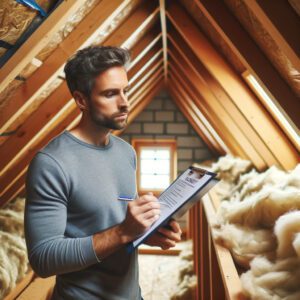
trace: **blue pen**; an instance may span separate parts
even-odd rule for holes
[[[124,196],[120,196],[119,195],[118,200],[123,201],[131,201],[135,200],[135,199],[128,197]],[[159,203],[163,205],[168,206],[168,204],[164,203],[159,201]]]

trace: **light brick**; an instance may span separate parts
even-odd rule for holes
[[[178,172],[182,172],[186,170],[188,167],[192,165],[192,162],[190,161],[178,161],[178,165],[177,166]]]
[[[203,147],[203,144],[200,138],[192,136],[193,137],[189,137],[190,136],[186,137],[177,137],[178,147],[186,147],[190,148]]]
[[[177,154],[178,154],[178,158],[179,160],[183,159],[187,159],[192,160],[193,158],[193,150],[191,149],[178,149]]]
[[[125,131],[125,134],[132,133],[140,134],[141,132],[141,124],[139,123],[133,123],[129,125]]]
[[[187,134],[188,132],[188,124],[182,123],[172,123],[174,124],[170,123],[172,124],[167,124],[167,133],[174,134]]]
[[[177,107],[172,100],[168,99],[165,99],[163,105],[164,103],[164,109],[169,110],[175,110],[179,109]]]
[[[155,135],[155,138],[160,139],[170,139],[174,140],[175,138],[175,136],[173,135]]]
[[[150,122],[154,121],[153,118],[153,111],[144,111],[133,120],[135,121],[139,121],[143,122],[146,121]]]
[[[197,149],[194,149],[194,159],[198,161],[201,160],[205,160],[212,157],[212,155],[210,151],[206,148],[201,148]]]
[[[179,122],[187,122],[186,118],[184,116],[181,112],[177,111],[176,114],[176,121]]]
[[[150,134],[143,134],[139,135],[132,135],[131,138],[134,139],[153,139],[154,137],[154,135]]]
[[[172,121],[173,123],[174,119],[174,112],[172,111],[158,111],[156,112],[155,113],[155,120],[158,121]]]
[[[160,110],[162,109],[162,105],[163,99],[157,98],[155,98],[146,108],[146,110]]]
[[[144,133],[157,134],[163,134],[164,130],[164,126],[163,125],[165,124],[161,123],[146,123],[142,124],[144,125]]]

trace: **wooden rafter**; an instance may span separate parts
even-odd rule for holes
[[[135,80],[143,71],[143,70],[147,68],[147,65],[149,65],[158,57],[156,56],[160,56],[162,51],[161,48],[161,44],[159,43],[156,45],[147,53],[145,55],[135,66],[128,71],[128,75],[130,82],[130,84],[135,81]]]
[[[230,153],[230,151],[223,141],[220,137],[197,105],[193,98],[191,96],[192,93],[188,94],[187,90],[189,90],[185,83],[181,77],[175,73],[174,69],[172,69],[172,74],[169,76],[172,81],[173,85],[171,84],[168,86],[173,87],[174,84],[173,91],[177,94],[177,98],[178,102],[182,102],[182,103],[181,106],[190,114],[190,118],[188,118],[190,121],[196,123],[196,127],[202,132],[201,136],[206,135],[203,139],[208,142],[206,143],[211,145],[211,149],[216,153],[221,154]],[[170,67],[170,74],[171,72],[171,65]],[[183,101],[180,99],[184,99]]]
[[[65,40],[61,42],[59,46],[44,62],[42,66],[27,79],[25,83],[18,88],[5,106],[1,108],[0,115],[0,122],[1,132],[3,132],[9,128],[14,122],[31,104],[34,99],[42,90],[49,83],[58,75],[68,57],[81,47],[86,46],[88,41],[90,44],[89,36],[97,33],[101,30],[105,29],[112,20],[112,17],[115,17],[116,13],[125,8],[129,1],[119,1],[103,0],[95,8],[69,35]],[[128,30],[122,25],[110,35],[109,39],[113,42],[117,43],[117,41],[123,43],[130,37],[130,32],[126,35],[124,32]],[[132,14],[131,18],[135,19],[142,15],[147,19],[147,15],[144,9],[138,9]],[[137,22],[136,26],[142,25]],[[98,14],[100,10],[102,14]]]
[[[245,3],[259,21],[264,27],[264,28],[270,35],[277,45],[286,56],[295,68],[300,72],[300,51],[299,32],[300,24],[300,20],[299,16],[297,16],[288,2],[284,0],[277,0],[272,3],[269,1],[263,1],[246,1]]]
[[[265,56],[246,31],[229,11],[226,5],[222,1],[217,3],[216,1],[205,0],[197,1],[195,2],[213,26],[226,42],[247,68],[262,81],[267,88],[278,102],[282,108],[298,128],[300,128],[300,111],[299,100],[279,74],[274,68],[266,56]],[[228,86],[236,87],[229,84]]]
[[[179,74],[183,72],[182,76],[179,76],[184,80],[188,80],[188,85],[194,88],[194,92],[197,96],[194,98],[194,102],[198,98],[202,99],[201,103],[197,102],[197,104],[204,111],[208,110],[211,117],[209,119],[218,133],[234,154],[253,161],[258,169],[263,169],[267,166],[263,159],[255,149],[251,143],[244,134],[241,129],[232,118],[229,112],[226,111],[218,99],[208,87],[205,81],[195,68],[196,59],[190,62],[187,56],[183,56],[181,52],[176,52],[176,55],[173,55],[173,49],[169,47],[170,64]]]
[[[192,100],[183,92],[178,81],[172,76],[171,72],[169,72],[169,89],[173,96],[174,101],[185,116],[194,129],[203,140],[212,152],[218,155],[224,155],[226,152],[222,149],[220,147],[216,142],[207,128],[203,123],[199,116],[199,112],[197,115],[197,110],[192,109],[190,105]],[[182,93],[180,93],[180,88],[181,90]]]
[[[121,25],[123,29],[121,34],[113,38],[110,36],[104,41],[103,45],[116,46],[121,46],[127,48],[132,48],[136,43],[139,37],[143,36],[147,32],[149,28],[153,26],[156,19],[158,15],[158,8],[156,5],[155,1],[148,1],[142,4],[129,18],[127,18]]]
[[[129,72],[157,43],[161,40],[161,33],[158,32],[157,27],[155,27],[139,41],[132,50],[131,52],[131,56],[136,58],[132,60],[128,69]]]
[[[198,29],[194,22],[189,18],[185,11],[176,4],[173,1],[168,8],[168,16],[174,26],[184,40],[205,67],[207,74],[210,74],[220,86],[217,92],[222,90],[225,92],[221,95],[221,99],[226,99],[225,95],[231,99],[236,107],[238,107],[244,118],[252,126],[254,131],[261,137],[261,139],[272,153],[277,162],[285,169],[293,168],[297,164],[299,157],[294,147],[274,121],[268,112],[263,108],[261,104],[251,92],[239,76],[238,77],[226,62],[210,44],[204,36]],[[283,158],[289,155],[289,159]],[[211,89],[216,92],[215,87]],[[212,83],[208,80],[208,84]]]
[[[82,4],[78,1],[74,0],[68,1],[63,1],[49,16],[39,27],[26,41],[18,50],[0,70],[0,93],[5,89],[12,80],[25,68],[27,64],[31,62],[34,57],[46,46],[56,32],[62,27],[66,20],[71,16],[79,9]]]
[[[167,77],[168,79],[167,70],[168,72],[167,65],[168,61],[167,46],[167,30],[166,17],[166,13],[165,0],[159,0],[160,8],[160,19],[162,35],[163,47],[164,68],[164,76],[165,84],[167,84]]]
[[[143,81],[148,79],[147,78],[152,74],[148,74],[153,72],[154,65],[157,66],[158,62],[162,60],[161,54],[163,50],[159,50],[150,60],[148,60],[140,70],[139,69],[131,79],[130,77],[129,83],[132,87],[129,94],[130,94],[140,87],[140,83],[136,83],[138,82],[140,77],[143,77]]]
[[[261,138],[253,129],[251,125],[243,115],[240,111],[238,107],[234,104],[230,97],[226,94],[215,78],[209,73],[205,67],[193,53],[186,45],[185,41],[176,33],[176,31],[172,30],[172,38],[170,35],[170,39],[174,48],[173,50],[175,57],[179,57],[183,56],[185,61],[192,60],[192,68],[201,75],[201,76],[210,90],[211,90],[215,97],[226,112],[228,116],[232,119],[234,123],[238,124],[241,129],[243,135],[248,142],[245,147],[249,148],[248,144],[252,144],[254,148],[258,155],[252,157],[257,159],[259,155],[261,158],[267,165],[280,164],[274,157]]]

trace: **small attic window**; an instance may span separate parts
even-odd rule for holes
[[[170,185],[173,180],[175,179],[177,166],[176,165],[176,140],[150,140],[136,139],[131,142],[137,153],[137,184],[139,193],[154,192],[154,194],[158,194]]]
[[[298,147],[300,147],[300,142],[299,133],[297,133],[296,127],[280,106],[267,89],[256,77],[247,70],[242,75],[246,81],[253,91],[261,101],[263,104],[269,111],[278,123],[283,129],[290,138],[295,144]]]

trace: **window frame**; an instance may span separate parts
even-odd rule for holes
[[[170,148],[170,184],[176,179],[177,175],[177,141],[174,139],[132,139],[131,143],[135,150],[137,155],[137,170],[136,175],[137,189],[139,194],[143,194],[151,192],[157,197],[164,189],[142,189],[140,186],[141,178],[141,174],[140,172],[141,168],[140,163],[141,165],[141,149],[144,147],[166,147]]]

